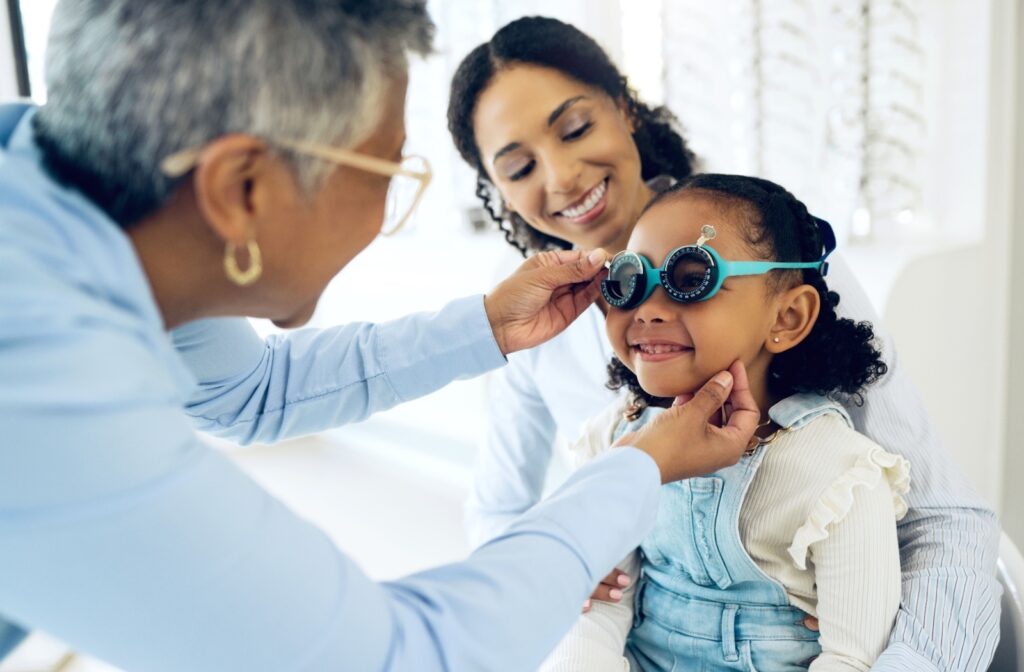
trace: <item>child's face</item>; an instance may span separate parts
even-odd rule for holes
[[[676,303],[659,285],[644,303],[631,310],[609,309],[606,325],[608,335],[619,359],[636,374],[643,389],[654,396],[669,397],[696,391],[717,372],[727,369],[735,360],[741,359],[752,372],[765,372],[772,356],[762,348],[770,340],[777,313],[767,275],[727,278],[718,292],[708,300],[689,304]],[[656,205],[641,217],[628,243],[628,249],[643,255],[659,267],[674,248],[696,243],[703,225],[715,226],[718,235],[709,243],[725,260],[755,260],[759,258],[748,246],[735,213],[699,195],[684,195]]]

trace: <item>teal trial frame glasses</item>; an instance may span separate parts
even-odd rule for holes
[[[610,306],[624,311],[636,308],[650,297],[656,287],[661,286],[673,301],[685,304],[708,300],[714,296],[728,277],[762,275],[774,270],[814,269],[824,276],[828,269],[827,257],[836,249],[835,235],[830,225],[822,219],[814,218],[822,239],[823,255],[819,260],[811,262],[733,261],[723,259],[714,248],[705,244],[717,235],[712,225],[703,225],[697,244],[679,247],[670,252],[661,266],[657,267],[643,255],[627,250],[618,253],[607,264],[609,275],[601,284],[602,294]]]

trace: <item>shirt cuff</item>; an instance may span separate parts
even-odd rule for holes
[[[940,672],[939,668],[931,661],[906,644],[901,642],[891,644],[887,647],[871,668],[872,672],[905,672],[910,669],[919,672]]]

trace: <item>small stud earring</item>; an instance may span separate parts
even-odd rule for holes
[[[774,343],[778,343],[780,342],[780,338],[778,337],[773,337],[772,342]]]

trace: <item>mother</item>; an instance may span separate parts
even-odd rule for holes
[[[528,256],[541,250],[603,247],[612,254],[623,249],[641,209],[656,189],[691,174],[694,159],[665,108],[652,109],[640,101],[598,45],[574,27],[553,19],[533,17],[510,22],[466,57],[453,78],[448,116],[449,128],[459,153],[478,173],[478,194],[510,244]],[[888,449],[909,458],[915,473],[909,513],[898,526],[903,568],[903,602],[888,648],[873,669],[984,670],[990,662],[998,636],[999,587],[994,576],[999,530],[995,516],[971,490],[935,436],[920,401],[887,341],[889,374],[867,394],[864,405],[848,407],[858,429]],[[555,437],[576,438],[585,420],[605,408],[612,399],[605,385],[605,368],[613,352],[605,336],[601,307],[594,305],[559,337],[511,359],[493,387],[492,416],[488,442],[480,456],[467,513],[472,541],[479,543],[496,535],[540,499]],[[842,296],[841,315],[878,323],[860,286],[840,258],[833,263],[830,284]],[[606,585],[595,596],[607,597],[612,586]]]
[[[357,324],[260,341],[245,320],[197,318],[252,314],[289,326],[306,322],[327,282],[387,226],[400,226],[415,201],[385,214],[385,200],[395,179],[428,179],[402,162],[407,51],[429,52],[432,26],[422,1],[188,0],[63,0],[56,9],[48,52],[49,102],[39,110],[23,104],[0,106],[0,617],[0,657],[26,629],[37,628],[130,670],[531,669],[570,626],[581,600],[654,521],[659,482],[710,471],[739,458],[756,420],[739,365],[705,390],[701,399],[563,488],[559,497],[464,562],[377,585],[319,531],[261,489],[227,459],[197,440],[194,425],[245,440],[274,440],[358,419],[448,383],[504,364],[503,354],[537,344],[561,330],[595,299],[603,253],[567,252],[536,257],[491,292],[383,325]],[[745,417],[725,430],[708,430],[707,417],[723,400],[732,379]],[[602,510],[600,526],[579,513]],[[166,331],[180,325],[176,352]]]

